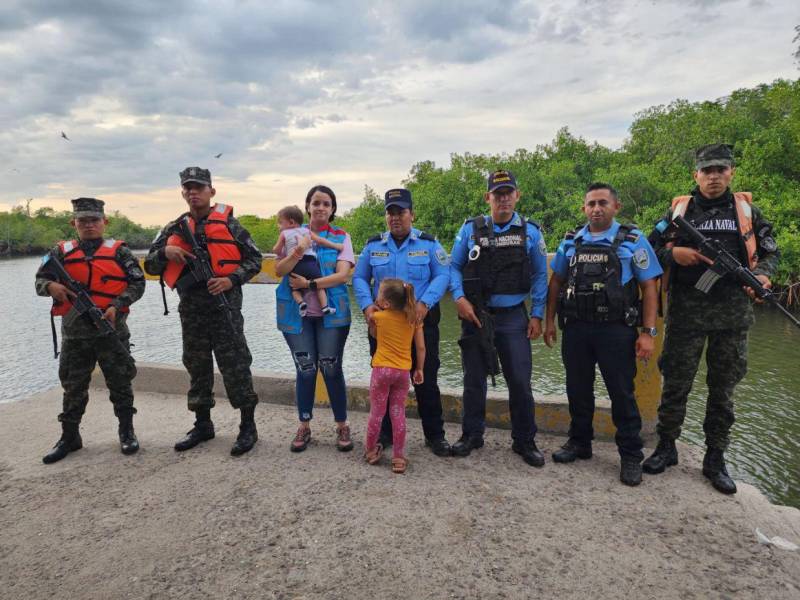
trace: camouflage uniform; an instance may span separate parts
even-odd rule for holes
[[[256,406],[258,398],[253,388],[250,367],[252,359],[243,331],[242,300],[241,286],[261,271],[262,255],[247,230],[231,215],[227,225],[242,255],[242,262],[233,274],[228,276],[234,285],[225,294],[233,308],[232,315],[236,332],[232,335],[229,323],[217,300],[202,286],[195,286],[180,295],[179,309],[183,340],[183,362],[190,376],[191,382],[188,394],[188,409],[194,411],[212,408],[215,404],[213,392],[214,377],[212,351],[222,375],[227,395],[233,407],[237,409]],[[146,272],[156,275],[163,274],[168,261],[165,255],[165,246],[170,235],[177,232],[177,224],[189,213],[185,213],[164,227],[153,243],[145,260]],[[206,218],[197,223],[198,230],[204,228]],[[202,238],[198,242],[204,245]]]
[[[706,354],[708,395],[704,425],[707,447],[724,451],[728,447],[730,429],[734,422],[733,390],[747,371],[747,333],[755,318],[751,302],[741,285],[727,276],[717,281],[708,294],[694,288],[693,281],[706,267],[681,267],[674,262],[671,248],[667,247],[668,239],[656,229],[649,237],[663,267],[670,270],[665,341],[659,364],[663,377],[662,397],[658,412],[657,432],[662,440],[675,440],[679,437],[686,412],[686,404],[706,340],[708,344]],[[752,225],[757,237],[758,263],[753,273],[771,277],[777,267],[778,253],[772,234],[772,226],[763,217],[757,207],[752,206]],[[719,199],[708,200],[695,188],[684,217],[691,222],[702,223],[715,210],[730,209],[734,199],[729,189]],[[747,266],[746,255],[742,247],[736,257]],[[668,223],[673,219],[670,209],[663,220]],[[714,231],[703,231],[707,237],[715,238]],[[676,245],[686,245],[679,240]]]
[[[102,336],[87,317],[79,317],[69,327],[62,322],[61,333],[62,341],[59,363],[59,376],[63,389],[63,411],[58,418],[61,422],[79,424],[88,402],[88,388],[95,365],[99,363],[108,387],[115,414],[120,419],[136,413],[133,403],[132,379],[136,376],[135,361],[129,353],[125,353],[113,339]],[[116,252],[115,258],[128,277],[128,287],[111,304],[119,309],[129,306],[143,295],[145,287],[145,279],[138,262],[127,246],[121,245]],[[36,273],[36,293],[40,296],[49,296],[47,286],[58,279],[44,263]],[[125,348],[129,349],[130,333],[126,324],[128,314],[117,311],[115,324],[116,334]],[[104,239],[80,241],[79,246],[87,256],[92,256],[104,241]],[[60,247],[56,246],[51,252],[52,256],[63,263],[64,257]]]

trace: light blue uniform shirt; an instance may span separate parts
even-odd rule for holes
[[[617,249],[617,254],[621,264],[622,272],[621,283],[624,285],[633,278],[639,283],[662,275],[663,270],[649,242],[640,230],[632,229],[630,233],[638,236],[636,241],[623,241]],[[568,276],[569,262],[575,252],[575,240],[581,239],[583,244],[594,244],[606,246],[611,246],[620,227],[619,223],[614,219],[610,228],[599,235],[590,233],[588,224],[579,230],[573,239],[563,239],[550,265],[553,271],[560,279],[565,280]]]
[[[527,252],[531,268],[530,295],[532,302],[530,316],[542,319],[544,314],[547,292],[547,250],[542,234],[536,226],[527,222]],[[474,245],[473,222],[469,221],[463,225],[457,234],[451,255],[450,290],[455,301],[464,296],[462,271],[468,260],[468,252]],[[492,294],[486,305],[497,308],[513,306],[527,300],[528,294]],[[492,224],[495,234],[502,234],[512,226],[522,226],[522,217],[515,211],[510,221],[502,226]],[[491,216],[485,216],[487,223],[491,223]]]
[[[379,240],[368,242],[363,249],[354,271],[352,282],[355,295],[361,311],[365,310],[376,299],[380,282],[386,278],[397,278],[414,286],[415,299],[424,303],[429,309],[438,303],[446,291],[449,281],[449,261],[446,253],[438,241],[420,238],[421,230],[411,228],[410,235],[398,246],[388,231],[384,232]]]

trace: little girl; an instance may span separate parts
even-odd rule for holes
[[[372,371],[370,387],[370,411],[365,446],[365,458],[370,465],[380,461],[383,449],[377,442],[388,401],[393,433],[393,449],[392,470],[396,473],[405,473],[408,463],[404,455],[405,435],[405,402],[410,384],[409,375],[412,364],[412,339],[416,349],[416,368],[413,374],[413,383],[422,384],[424,379],[422,369],[425,359],[425,346],[422,325],[416,318],[416,303],[413,286],[399,279],[387,278],[381,282],[375,304],[381,309],[373,314],[374,323],[370,323],[370,333],[377,341],[377,348],[372,360]]]
[[[273,253],[280,254],[284,251],[287,256],[300,244],[300,238],[309,238],[308,246],[303,256],[291,272],[302,276],[311,281],[322,277],[316,254],[310,242],[340,251],[344,245],[332,242],[301,226],[303,222],[303,212],[296,206],[287,206],[278,211],[277,220],[280,233],[278,240],[273,248]],[[327,293],[323,288],[317,288],[316,293],[324,315],[336,313],[335,307],[328,306]],[[291,294],[298,306],[301,317],[305,317],[308,307],[303,296],[303,289],[294,289]]]

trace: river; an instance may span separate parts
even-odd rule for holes
[[[756,484],[773,502],[800,507],[800,332],[774,310],[759,307],[756,325],[750,330],[749,373],[736,390],[736,421],[728,454],[730,469],[734,478]],[[57,362],[53,357],[48,310],[51,300],[35,296],[33,284],[39,258],[0,259],[0,282],[3,292],[0,297],[0,402],[11,402],[58,385]],[[181,341],[176,295],[167,291],[171,314],[164,316],[158,282],[148,281],[145,296],[136,303],[129,319],[135,359],[144,362],[181,364]],[[253,356],[253,369],[293,374],[294,368],[283,338],[275,327],[274,285],[248,285],[245,289],[244,312],[246,333]],[[460,358],[457,343],[459,328],[453,304],[448,299],[442,305],[440,385],[460,388],[461,382]],[[549,350],[540,342],[535,342],[533,354],[534,368],[533,382],[534,394],[565,394],[563,368],[558,350]],[[346,347],[344,369],[348,380],[369,380],[369,356],[363,317],[357,311]],[[704,360],[690,397],[684,439],[696,444],[703,444],[702,425],[706,393]],[[497,382],[498,389],[505,389],[501,376]],[[43,440],[43,450],[53,440]],[[605,395],[598,382],[598,395]]]

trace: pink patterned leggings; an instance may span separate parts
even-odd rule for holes
[[[410,382],[409,371],[388,367],[373,367],[370,385],[370,411],[365,445],[367,450],[372,450],[376,445],[380,432],[382,419],[386,413],[388,399],[390,418],[392,423],[393,441],[393,457],[404,457],[404,450],[406,433],[405,402],[408,393]]]

